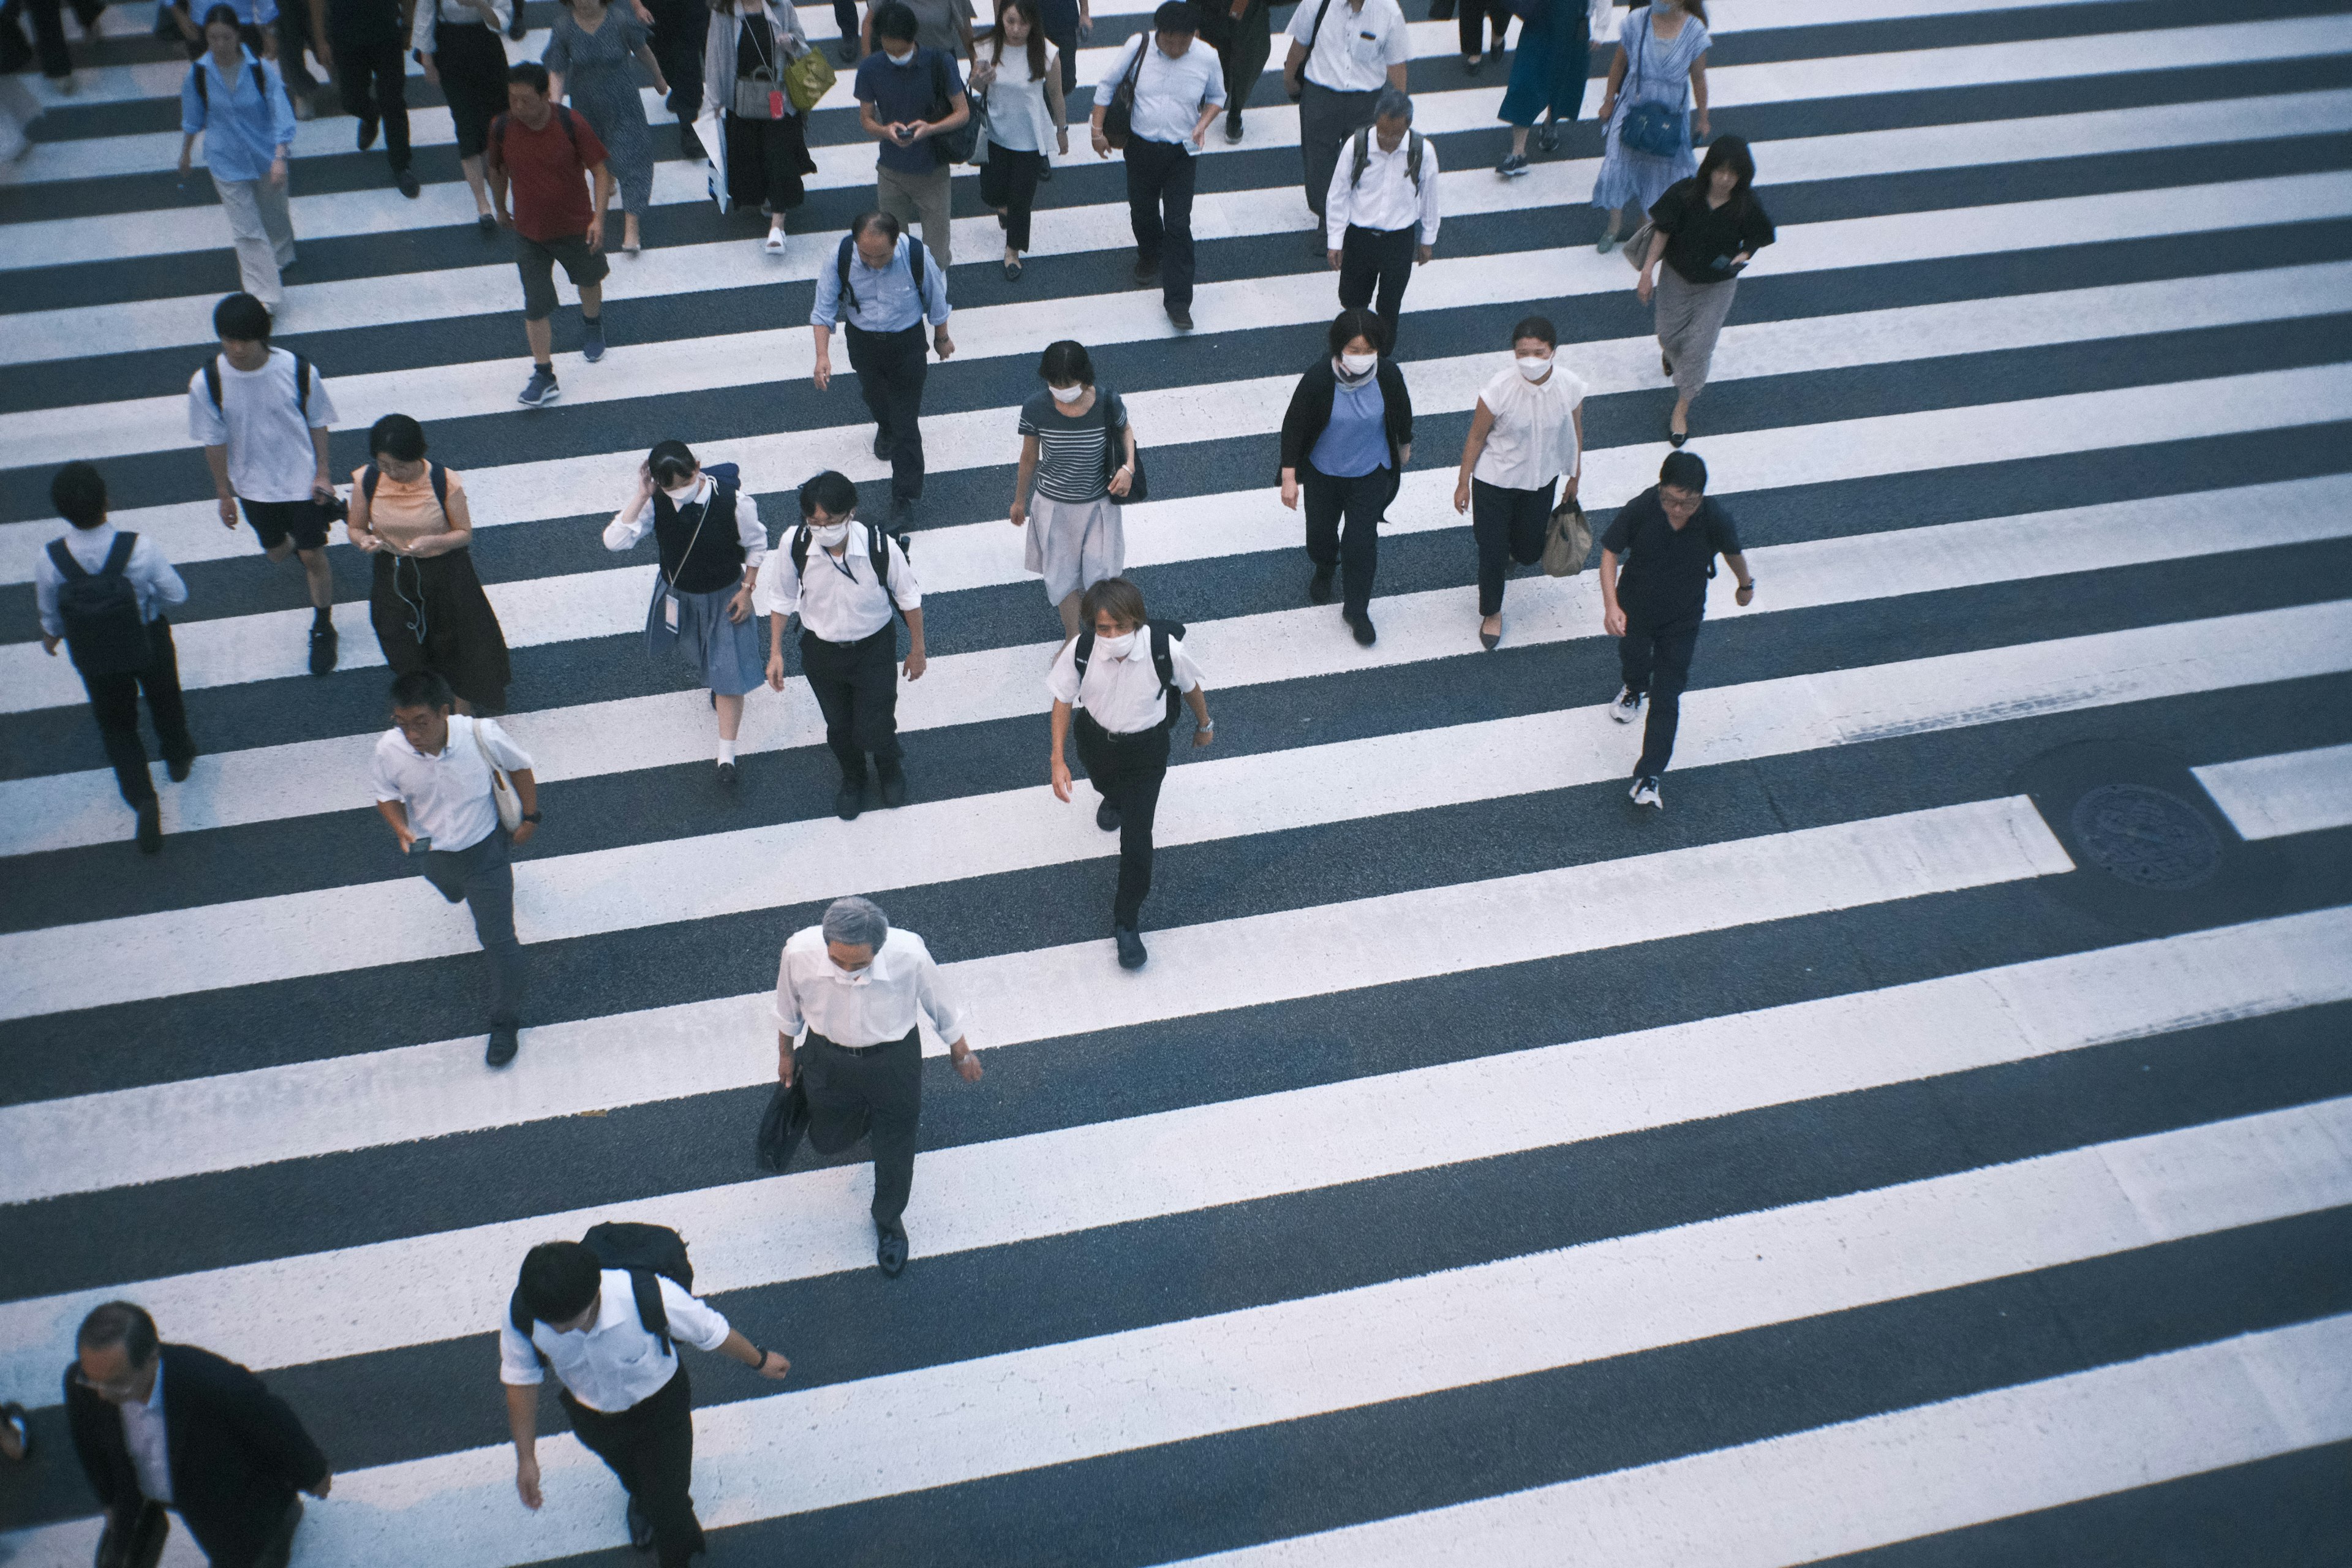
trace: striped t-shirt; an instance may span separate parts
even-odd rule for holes
[[[1107,494],[1107,446],[1113,431],[1123,430],[1127,420],[1123,406],[1116,394],[1098,388],[1093,405],[1084,415],[1074,417],[1064,413],[1049,393],[1034,395],[1023,405],[1018,433],[1038,438],[1040,450],[1034,484],[1036,493],[1055,501],[1083,504]]]

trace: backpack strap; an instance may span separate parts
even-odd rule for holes
[[[1423,153],[1425,139],[1420,132],[1408,130],[1407,173],[1417,196],[1422,189],[1422,174]]]
[[[129,563],[137,542],[137,534],[126,531],[118,532],[100,568],[100,575],[121,575],[126,573]]]
[[[1076,639],[1073,655],[1076,672],[1082,682],[1087,673],[1097,635],[1092,626],[1088,626],[1080,632]]]
[[[69,581],[79,581],[91,575],[68,551],[63,538],[50,541],[47,549],[49,558],[64,578]]]
[[[1180,701],[1172,664],[1171,636],[1168,628],[1156,623],[1150,626],[1150,641],[1151,659],[1167,702],[1167,720],[1171,725],[1177,718]]]
[[[258,96],[266,106],[268,92],[267,82],[261,64],[257,61],[252,61],[249,67],[251,76]]]
[[[428,462],[428,477],[436,500],[446,519],[449,479],[447,470],[441,466]]]
[[[805,577],[806,563],[813,537],[812,528],[804,521],[793,531],[788,552],[797,576]]]
[[[378,466],[373,461],[362,469],[359,484],[362,499],[372,505],[374,500],[381,475]]]
[[[918,297],[919,307],[927,313],[929,306],[927,289],[927,253],[921,240],[908,232],[906,236],[908,247],[908,255],[911,281]]]
[[[190,65],[190,75],[193,88],[199,103],[208,113],[209,106],[208,88],[203,69],[203,62],[200,58]]]
[[[565,132],[572,147],[576,162],[580,160],[578,130],[572,112],[568,106],[560,103],[551,105]]]
[[[1349,182],[1351,189],[1357,184],[1369,163],[1370,126],[1359,128],[1353,139],[1353,154]]]
[[[205,362],[203,374],[207,391],[216,411],[225,413],[222,381],[219,366],[220,355],[216,354]]]
[[[294,363],[298,410],[307,423],[307,399],[314,372],[310,364],[303,355],[298,352],[294,353]]]
[[[649,1268],[630,1268],[629,1273],[635,1307],[643,1327],[655,1337],[664,1353],[674,1353],[674,1344],[668,1331],[666,1304],[662,1300],[656,1274]]]
[[[846,301],[847,309],[840,313],[843,318],[858,308],[858,302],[848,279],[851,256],[855,238],[854,235],[845,235],[839,245],[836,257],[836,274],[840,299]]]

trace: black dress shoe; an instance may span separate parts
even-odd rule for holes
[[[141,852],[151,855],[158,853],[162,846],[159,804],[152,799],[137,807],[136,841]]]
[[[837,816],[844,821],[854,821],[863,807],[865,790],[865,781],[862,776],[855,780],[845,779],[835,794],[835,807]]]
[[[895,1278],[902,1271],[908,1259],[908,1243],[903,1228],[880,1233],[877,1242],[877,1265],[886,1276]]]
[[[1048,163],[1041,162],[1036,176],[1039,183],[1050,183],[1053,177],[1052,165]]]
[[[410,169],[403,168],[394,172],[394,181],[396,188],[404,198],[416,199],[421,195],[421,187],[415,174]]]
[[[366,152],[374,145],[379,132],[380,121],[373,117],[361,119],[356,129],[355,143],[358,151]]]
[[[1129,926],[1118,926],[1113,931],[1119,965],[1125,970],[1136,970],[1143,967],[1148,959],[1148,953],[1136,929]]]
[[[1121,815],[1118,807],[1107,798],[1098,805],[1096,819],[1098,828],[1106,832],[1118,832],[1121,826]]]
[[[738,783],[739,775],[736,763],[730,761],[722,761],[717,764],[718,781],[723,786],[733,788]]]
[[[1318,568],[1311,577],[1307,592],[1310,602],[1317,605],[1329,604],[1333,596],[1333,574],[1329,571]]]
[[[1135,264],[1132,276],[1137,284],[1148,286],[1158,281],[1160,275],[1160,264],[1157,259],[1139,259]]]
[[[1368,647],[1373,646],[1377,639],[1376,631],[1368,615],[1363,613],[1347,614],[1344,618],[1351,628],[1356,641],[1361,646]]]
[[[891,766],[880,772],[878,780],[881,803],[885,808],[896,808],[903,805],[908,798],[908,786],[903,769],[898,766]]]
[[[889,459],[892,450],[892,443],[887,433],[877,429],[872,447],[872,455],[878,459]]]
[[[484,1058],[487,1065],[493,1068],[504,1067],[514,1059],[519,1050],[519,1026],[512,1023],[494,1023],[488,1039]]]
[[[652,1551],[655,1542],[652,1523],[635,1496],[626,1499],[625,1521],[632,1547],[642,1553]]]
[[[194,752],[185,757],[175,759],[166,759],[167,774],[173,783],[184,782],[190,774],[194,758]]]
[[[1188,331],[1193,330],[1194,322],[1188,305],[1169,304],[1165,308],[1168,318],[1180,331]]]

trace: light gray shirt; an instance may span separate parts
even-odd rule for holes
[[[1155,35],[1147,28],[1118,53],[1097,89],[1095,101],[1107,103],[1134,61],[1138,48],[1145,52],[1137,83],[1130,125],[1133,137],[1178,145],[1193,152],[1192,132],[1206,107],[1226,103],[1221,58],[1214,48],[1196,39],[1184,55],[1172,59],[1157,47]]]

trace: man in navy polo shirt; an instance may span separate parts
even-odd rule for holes
[[[916,41],[919,23],[909,6],[893,0],[876,10],[871,23],[877,50],[860,62],[854,80],[862,130],[879,140],[877,206],[904,224],[920,223],[925,246],[943,270],[951,265],[950,196],[950,169],[945,158],[945,143],[934,139],[966,123],[970,117],[970,103],[955,61],[937,50],[919,47]]]

